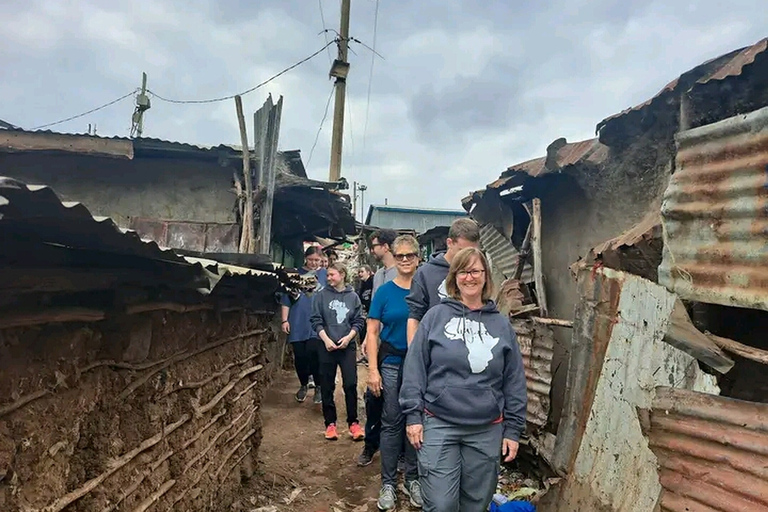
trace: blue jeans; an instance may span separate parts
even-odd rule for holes
[[[405,438],[405,417],[402,412],[399,402],[399,394],[402,383],[402,370],[400,365],[391,365],[384,363],[379,370],[382,381],[382,391],[383,407],[381,421],[381,464],[382,484],[396,486],[397,482],[397,466]],[[405,481],[409,482],[418,479],[416,456],[416,451],[408,442],[405,447]]]

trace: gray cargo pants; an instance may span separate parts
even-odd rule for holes
[[[424,415],[424,442],[418,453],[418,465],[424,503],[423,512],[485,512],[496,489],[499,469],[503,428],[501,424],[474,426],[465,426],[452,424],[432,416]]]

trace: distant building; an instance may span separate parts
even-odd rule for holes
[[[439,226],[450,226],[453,221],[459,218],[467,217],[467,213],[463,210],[441,209],[384,205],[370,205],[367,215],[365,225],[401,231],[411,231],[417,234],[421,234]]]

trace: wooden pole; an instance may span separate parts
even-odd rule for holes
[[[338,46],[338,55],[337,59],[342,65],[344,71],[341,76],[336,76],[332,141],[329,177],[329,182],[336,182],[340,180],[341,176],[341,169],[343,138],[344,115],[345,103],[346,81],[346,75],[348,68],[347,55],[348,57],[348,47],[350,16],[350,0],[342,0],[341,7],[340,40]],[[336,62],[333,67],[336,68]]]
[[[556,326],[568,328],[573,328],[573,322],[568,320],[549,318],[535,317],[531,317],[531,321],[544,325]]]
[[[267,135],[263,163],[261,167],[261,179],[265,192],[265,198],[260,208],[259,231],[259,254],[271,254],[271,230],[276,174],[276,164],[283,100],[282,95],[273,108],[271,96],[268,101],[269,106]]]
[[[243,225],[239,248],[239,253],[252,253],[255,245],[254,237],[253,206],[253,188],[252,179],[250,171],[250,158],[245,121],[241,97],[238,94],[235,98],[236,109],[241,139],[243,168],[243,172],[245,188],[245,201],[244,212],[242,220]]]
[[[726,351],[731,353],[753,361],[768,365],[768,351],[748,346],[731,339],[722,337],[706,332],[705,335],[714,342],[717,346]]]
[[[532,201],[532,234],[531,241],[533,252],[534,280],[536,288],[536,293],[538,301],[541,317],[548,317],[548,312],[542,263],[541,230],[541,200],[535,197]]]

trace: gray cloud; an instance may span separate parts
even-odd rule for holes
[[[562,135],[571,140],[593,136],[595,124],[605,117],[646,99],[684,71],[708,59],[764,37],[768,19],[762,0],[733,0],[726,9],[714,0],[687,2],[588,0],[556,0],[536,4],[433,0],[398,2],[380,0],[377,49],[386,59],[376,59],[369,103],[367,92],[371,53],[353,43],[346,124],[343,175],[368,185],[367,201],[456,208],[465,192],[484,186],[510,164],[542,155],[548,143]],[[138,87],[142,70],[148,72],[150,89],[172,98],[195,99],[227,95],[247,89],[324,45],[320,13],[316,0],[212,1],[160,0],[139,6],[102,0],[81,1],[65,6],[53,0],[0,3],[0,67],[3,71],[1,119],[29,128],[88,110]],[[269,93],[286,96],[280,147],[301,150],[308,159],[331,87],[327,76],[331,58],[325,53],[244,98],[246,111],[255,112]],[[155,100],[146,118],[146,136],[201,144],[240,143],[232,101],[205,105],[174,105]],[[127,135],[133,108],[130,100],[53,129],[83,133],[91,122],[102,135]],[[371,45],[375,0],[353,0],[351,34]],[[308,170],[313,177],[326,178],[329,167],[330,112]],[[338,1],[322,0],[326,22],[334,28],[338,25]]]

